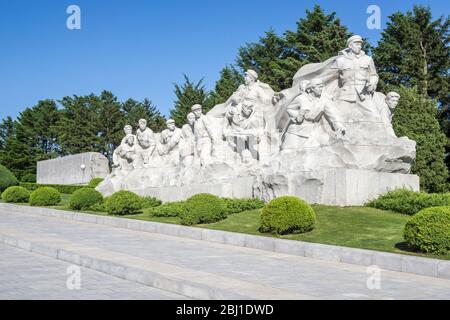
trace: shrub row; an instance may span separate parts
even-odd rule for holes
[[[416,192],[406,189],[399,189],[397,190],[391,191],[368,203],[365,205],[367,206],[383,210],[388,210],[409,215],[413,215],[426,208],[445,206],[450,206],[450,194],[430,194],[423,192]]]
[[[8,188],[12,186],[16,186],[20,183],[19,182],[12,172],[2,165],[0,165],[0,192],[2,192]]]
[[[33,183],[20,182],[20,186],[21,186],[29,190],[29,191],[33,191],[39,188],[44,187],[50,187],[55,189],[62,194],[72,194],[76,191],[90,186],[67,185],[44,185]]]

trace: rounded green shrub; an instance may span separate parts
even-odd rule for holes
[[[389,192],[370,202],[365,206],[367,206],[383,210],[388,210],[409,215],[413,215],[425,208],[444,206],[450,206],[450,194],[431,194],[423,192],[417,192],[407,189],[397,189]]]
[[[404,238],[412,248],[418,249],[421,252],[445,255],[450,253],[450,207],[435,207],[433,208],[428,208],[421,211],[411,218],[407,223],[404,230]]]
[[[139,213],[142,208],[142,201],[141,197],[134,193],[129,191],[118,191],[106,199],[105,205],[106,213],[113,215],[128,215],[135,214]]]
[[[76,210],[86,210],[90,209],[93,205],[99,204],[103,202],[103,197],[101,193],[96,190],[92,188],[84,188],[74,192],[71,196],[69,201],[69,205],[71,209]]]
[[[10,203],[28,203],[30,196],[30,191],[22,187],[18,186],[14,186],[6,189],[1,195],[3,201]]]
[[[0,165],[0,192],[2,192],[8,188],[12,186],[16,186],[20,183],[19,182],[12,172],[2,165]]]
[[[184,205],[184,209],[180,215],[182,225],[192,225],[209,223],[213,223],[222,220],[226,218],[226,206],[224,200],[214,195],[210,194],[197,194],[187,200]]]
[[[99,184],[103,182],[105,180],[102,178],[95,178],[91,179],[88,185],[88,186],[92,188],[96,188]]]
[[[313,230],[315,226],[316,216],[314,211],[311,206],[301,199],[291,196],[283,196],[285,197],[280,197],[273,200],[264,206],[260,217],[261,223],[260,232],[273,232],[279,234],[286,234],[294,232],[304,233]]]
[[[61,194],[55,189],[51,187],[40,187],[31,193],[30,197],[29,202],[31,206],[54,206],[59,204],[61,200]]]

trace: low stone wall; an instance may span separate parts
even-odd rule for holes
[[[107,158],[101,154],[92,152],[74,155],[43,161],[37,162],[37,184],[59,184],[63,185],[78,184],[87,184],[92,178],[106,178],[109,174],[109,163]]]

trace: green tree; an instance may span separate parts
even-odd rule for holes
[[[8,116],[7,118],[3,119],[1,123],[0,124],[0,151],[5,148],[7,140],[15,136],[15,130],[16,122],[11,118],[13,117]]]
[[[56,139],[57,134],[54,126],[59,118],[59,113],[56,104],[53,100],[44,100],[39,102],[36,106],[24,110],[19,116],[13,127],[13,133],[9,132],[5,138],[4,145],[0,154],[0,161],[18,177],[20,178],[29,173],[36,174],[36,162],[56,157],[58,155],[59,149]],[[10,127],[6,131],[11,130],[11,118],[7,119],[6,127]]]
[[[340,19],[336,17],[335,11],[327,15],[324,11],[318,4],[311,10],[306,10],[306,18],[301,18],[297,23],[297,31],[286,31],[285,35],[288,48],[289,55],[300,61],[302,66],[306,64],[322,62],[334,56],[347,47],[347,40],[352,35],[345,26],[341,24]]]
[[[56,124],[57,136],[57,141],[61,148],[61,154],[64,155],[76,154],[86,152],[100,152],[101,139],[98,135],[98,120],[97,107],[99,104],[99,98],[92,94],[88,96],[81,96],[65,97],[60,101],[62,106],[61,117]]]
[[[257,72],[261,81],[267,83],[276,91],[280,91],[292,85],[292,78],[301,66],[301,63],[298,58],[292,56],[289,51],[288,45],[285,39],[277,35],[273,29],[266,32],[265,36],[260,38],[258,43],[250,43],[240,48],[237,60],[237,65],[244,71],[250,69]]]
[[[421,184],[421,188],[426,191],[433,192],[442,192],[447,190],[447,185],[448,171],[444,161],[446,138],[444,134],[441,130],[436,115],[438,108],[436,100],[431,99],[420,94],[417,88],[407,88],[402,86],[398,91],[401,96],[400,103],[396,109],[393,121],[394,128],[398,136],[406,136],[417,142],[417,157],[412,169],[414,173],[420,176]]]
[[[187,115],[191,112],[191,107],[196,104],[204,105],[207,98],[208,94],[202,79],[196,83],[192,81],[184,74],[184,82],[182,85],[174,83],[176,99],[174,108],[170,110],[170,117],[175,121],[177,126],[180,127],[186,123],[186,119]],[[208,111],[208,107],[205,105],[203,110],[205,113]]]
[[[207,99],[205,104],[209,110],[216,105],[226,102],[244,81],[243,76],[232,66],[227,66],[221,70],[220,75],[220,79],[216,83],[214,91],[211,92]]]
[[[125,114],[125,124],[131,125],[135,128],[137,128],[139,119],[146,119],[148,122],[148,126],[155,132],[161,132],[166,127],[165,123],[166,121],[165,117],[161,114],[155,105],[150,100],[146,98],[141,102],[131,99],[126,100],[122,105],[122,109]]]
[[[121,103],[117,101],[117,97],[108,91],[103,91],[100,96],[97,104],[93,106],[96,110],[97,116],[97,135],[99,139],[99,149],[98,151],[105,155],[111,162],[114,151],[120,143],[123,136],[123,130],[124,116],[121,109]]]
[[[450,98],[448,94],[450,80],[448,71],[450,67],[449,31],[450,17],[445,20],[443,16],[433,21],[431,9],[423,6],[414,6],[413,10],[403,13],[398,12],[390,16],[390,21],[383,32],[378,47],[374,49],[374,58],[380,75],[382,88],[387,85],[395,86],[402,85],[409,87],[417,86],[419,93],[438,100],[444,106],[448,106]]]

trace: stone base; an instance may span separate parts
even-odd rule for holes
[[[407,188],[418,191],[420,187],[418,176],[414,175],[378,172],[362,170],[344,169],[318,171],[281,173],[273,175],[264,175],[260,177],[249,176],[213,183],[192,184],[181,186],[176,186],[141,188],[137,186],[125,188],[142,196],[153,196],[165,202],[184,200],[198,193],[210,193],[221,197],[242,198],[260,198],[266,201],[285,195],[297,196],[311,204],[317,204],[343,206],[360,206],[388,191],[400,188]],[[105,195],[110,195],[116,191],[112,184],[107,183],[100,185],[97,189]],[[123,188],[118,186],[118,190]]]
[[[181,186],[157,187],[130,190],[142,196],[150,196],[155,197],[165,202],[181,201],[200,193],[210,193],[221,197],[240,198],[253,198],[253,185],[255,180],[254,177],[246,177],[244,178],[238,178],[232,181],[213,184],[193,184]],[[108,195],[112,193],[108,191]],[[103,190],[99,190],[103,193]]]
[[[338,169],[336,170],[330,170],[306,172],[299,172],[273,175],[264,177],[259,192],[261,198],[267,200],[284,195],[293,195],[303,199],[311,204],[318,204],[342,206],[360,206],[388,191],[400,188],[408,188],[418,192],[420,188],[420,181],[417,175],[376,172],[372,171],[345,169]]]

